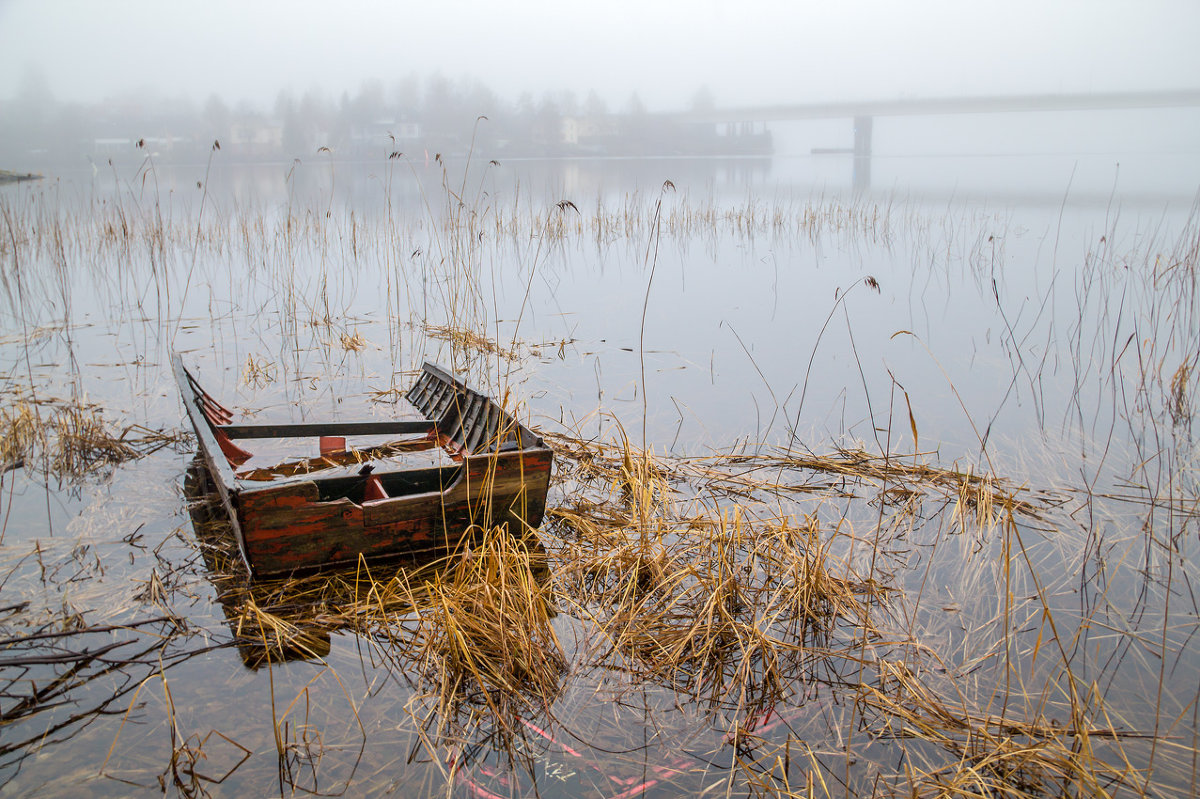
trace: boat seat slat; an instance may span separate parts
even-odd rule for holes
[[[489,399],[485,398],[474,425],[472,436],[474,441],[473,451],[482,452],[492,452],[494,443],[492,430],[496,408],[495,403]]]
[[[466,408],[460,422],[461,438],[465,449],[472,453],[476,452],[479,442],[480,426],[478,422],[478,418],[486,400],[480,394],[471,394],[468,399]]]
[[[391,434],[407,434],[428,435],[435,427],[434,422],[427,420],[395,421],[362,422],[338,421],[304,423],[221,425],[217,427],[232,439],[255,438],[278,438],[302,436],[319,436]]]

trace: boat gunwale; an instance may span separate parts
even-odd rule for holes
[[[191,422],[198,436],[205,461],[217,478],[228,510],[233,511],[237,495],[266,492],[307,482],[348,479],[350,475],[322,475],[317,472],[286,476],[271,481],[253,481],[238,477],[223,451],[214,431],[220,431],[232,440],[267,438],[295,438],[325,435],[436,434],[456,442],[446,429],[462,426],[461,412],[450,422],[429,417],[419,420],[382,420],[363,422],[333,420],[328,422],[214,424],[201,407],[206,401],[226,413],[231,413],[205,391],[184,364],[180,353],[172,353],[172,360],[176,378]],[[397,474],[422,470],[463,471],[468,462],[497,458],[502,455],[533,453],[550,450],[543,439],[513,417],[487,395],[470,388],[440,366],[425,361],[422,370],[455,393],[478,398],[493,405],[511,421],[511,433],[516,445],[504,450],[501,446],[476,452],[463,451],[454,465],[376,470],[375,475]],[[462,479],[457,476],[445,484],[448,488]],[[406,499],[409,494],[387,499]]]

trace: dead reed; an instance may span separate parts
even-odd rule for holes
[[[1068,592],[1045,589],[1046,568],[1017,533],[1017,521],[1036,522],[1050,549],[1074,546],[1061,532],[1063,496],[967,467],[938,465],[930,454],[897,455],[844,447],[824,453],[746,448],[689,459],[657,456],[620,439],[603,443],[561,433],[550,437],[558,456],[557,500],[540,535],[547,550],[489,529],[437,563],[363,567],[350,573],[250,584],[238,572],[238,554],[200,542],[233,642],[250,668],[336,657],[334,634],[354,632],[371,702],[390,677],[415,691],[400,694],[416,728],[429,757],[442,757],[448,741],[461,753],[444,774],[473,795],[517,794],[518,767],[602,795],[634,796],[651,790],[717,795],[1101,796],[1163,793],[1150,775],[1168,763],[1175,785],[1195,786],[1195,702],[1163,703],[1166,669],[1188,669],[1188,624],[1165,606],[1196,601],[1178,576],[1157,582],[1157,570],[1189,542],[1195,502],[1174,484],[1148,501],[1167,510],[1166,532],[1147,513],[1141,586],[1096,585],[1086,572]],[[384,240],[389,320],[393,362],[401,345],[390,321],[411,315],[413,335],[451,342],[452,349],[512,361],[522,349],[489,339],[482,244],[502,237],[541,242],[645,240],[653,229],[685,239],[709,235],[843,237],[888,247],[901,224],[920,239],[929,220],[902,219],[890,204],[830,201],[718,204],[684,197],[658,215],[637,195],[582,214],[485,207],[465,180],[446,189],[446,207],[427,216],[433,240],[410,222],[301,211],[177,218],[117,200],[73,218],[50,207],[17,206],[0,276],[8,303],[31,317],[25,346],[65,320],[32,318],[67,303],[56,269],[86,251],[131,266],[95,280],[130,312],[161,292],[160,316],[179,315],[181,276],[171,272],[171,250],[189,249],[194,270],[242,256],[250,269],[244,285],[215,268],[198,281],[266,292],[265,307],[278,310],[288,349],[361,352],[367,339],[333,324],[356,299],[328,266],[337,251],[355,259]],[[60,638],[6,629],[6,738],[29,751],[64,738],[89,717],[51,716],[90,690],[132,633],[85,625]],[[1136,275],[1169,291],[1106,368],[1136,387],[1137,400],[1182,429],[1191,422],[1196,393],[1196,236],[1187,247]],[[177,441],[170,433],[114,424],[94,405],[22,400],[0,405],[0,462],[77,478]],[[638,729],[582,741],[572,735],[571,692],[620,708],[652,694],[672,710],[622,716]],[[218,739],[184,733],[168,700],[172,755],[159,786],[199,794],[203,760]],[[285,710],[274,726],[281,771],[311,771],[333,750],[310,720],[292,721]],[[1138,696],[1156,687],[1139,679],[1158,673],[1159,706],[1136,718],[1122,716],[1120,666],[1077,667],[1083,649],[1114,646],[1115,659],[1150,663],[1136,674]],[[956,608],[929,600],[946,577],[946,561],[963,572],[977,612],[950,635]],[[1137,559],[1094,531],[1092,486],[1076,511],[1098,560]],[[184,606],[179,583],[152,570],[136,600],[170,609]],[[1065,605],[1096,591],[1104,602],[1123,591],[1168,598],[1116,607],[1109,619]],[[150,641],[113,674],[156,675]],[[709,739],[660,722],[683,707]],[[257,386],[275,377],[251,355],[244,381]],[[648,731],[659,739],[653,754],[630,740]],[[1140,468],[1159,455],[1156,434],[1138,458]],[[318,260],[309,286],[296,255]],[[39,260],[54,267],[39,281],[35,269],[14,269]],[[1150,640],[1155,631],[1148,618],[1162,609],[1161,643]],[[898,544],[899,519],[920,534]],[[90,705],[98,715],[122,710],[111,702]],[[892,579],[907,558],[911,584]],[[938,543],[966,531],[969,546]],[[147,682],[121,682],[117,698]],[[1091,335],[1081,315],[1075,336]],[[183,636],[163,623],[164,640]],[[938,509],[917,518],[922,502]]]
[[[566,461],[559,474],[571,487],[572,501],[550,510],[548,546],[561,592],[594,625],[613,653],[637,665],[647,678],[666,681],[678,690],[719,706],[732,705],[743,719],[786,696],[810,653],[830,647],[835,627],[862,623],[879,590],[830,553],[830,541],[816,515],[788,516],[756,502],[719,503],[689,487],[678,462],[636,451],[624,436],[614,447],[559,436],[553,441]]]
[[[561,595],[594,625],[609,651],[647,680],[663,682],[730,715],[730,731],[748,728],[769,709],[794,703],[798,685],[822,684],[858,711],[841,723],[864,726],[868,740],[890,740],[907,753],[906,769],[887,780],[893,787],[918,796],[985,796],[1112,795],[1113,791],[1139,793],[1138,779],[1121,742],[1145,738],[1145,733],[1090,718],[1107,714],[1096,695],[1085,708],[1072,701],[1065,710],[1075,722],[1065,726],[1039,715],[1039,704],[1010,703],[1006,714],[987,709],[994,696],[946,681],[947,663],[933,641],[910,637],[891,623],[903,608],[902,596],[881,586],[877,571],[862,575],[833,553],[836,539],[848,535],[846,518],[829,527],[819,514],[778,515],[780,497],[810,494],[815,486],[800,478],[805,471],[836,475],[874,492],[874,503],[902,512],[915,496],[929,496],[952,508],[946,524],[992,534],[1011,527],[1014,513],[1036,518],[1063,501],[1054,494],[1016,489],[1000,478],[842,449],[829,456],[738,452],[696,459],[652,457],[632,449],[624,437],[610,446],[561,434],[553,437],[573,501],[553,509],[544,534]],[[771,785],[767,795],[780,793],[780,781],[757,772],[749,784]],[[772,748],[799,740],[767,736],[759,742]],[[819,767],[805,783],[808,796],[817,790]],[[849,486],[840,479],[837,493],[844,495]]]
[[[115,624],[88,622],[82,615],[30,624],[23,604],[0,608],[0,725],[6,732],[0,744],[0,765],[10,766],[37,754],[39,750],[70,738],[98,716],[122,711],[121,701],[139,688],[138,674],[148,674],[161,668],[164,661],[170,663],[192,655],[168,650],[169,643],[183,632],[174,618],[156,617]],[[97,685],[108,690],[94,691]]]
[[[241,374],[242,383],[253,388],[260,388],[274,382],[277,378],[277,369],[275,364],[268,359],[251,353],[246,356],[246,361]]]
[[[367,342],[361,331],[355,331],[353,335],[346,332],[341,333],[339,337],[340,344],[344,351],[349,352],[357,352],[365,349]]]
[[[1155,737],[1112,718],[1096,694],[1052,701],[1027,686],[999,711],[990,684],[956,680],[953,652],[939,651],[938,641],[908,634],[893,622],[905,613],[905,600],[881,571],[846,556],[846,542],[867,542],[873,531],[854,530],[850,519],[826,513],[831,496],[843,499],[852,493],[897,513],[922,496],[951,508],[948,524],[987,532],[1021,514],[1034,519],[1054,507],[1055,495],[1016,489],[1000,478],[908,459],[840,449],[829,455],[740,451],[695,458],[668,458],[636,449],[624,435],[609,443],[556,434],[558,501],[540,535],[546,550],[499,530],[480,530],[456,551],[431,563],[361,566],[354,572],[250,583],[239,573],[226,522],[217,545],[195,527],[235,643],[248,666],[259,669],[293,659],[330,658],[332,634],[349,629],[368,645],[373,666],[412,681],[431,710],[415,722],[433,733],[420,740],[431,757],[486,740],[498,751],[542,765],[552,758],[620,794],[637,786],[714,784],[713,766],[687,758],[682,738],[639,781],[620,759],[586,755],[580,741],[519,748],[530,715],[562,724],[558,703],[574,672],[603,668],[622,675],[616,698],[645,685],[661,686],[679,701],[704,707],[706,723],[721,731],[710,758],[728,763],[718,794],[833,795],[828,751],[819,757],[805,742],[814,735],[849,736],[838,756],[848,765],[882,744],[903,752],[902,766],[889,773],[885,757],[870,769],[874,783],[847,765],[842,781],[850,793],[1010,797],[1139,794],[1138,772],[1126,744]],[[313,782],[328,745],[308,722],[286,724],[291,705],[277,725],[279,751],[292,776],[309,772]],[[199,778],[207,738],[180,731],[173,733],[172,760],[162,776],[182,790]],[[457,755],[446,769],[480,796],[512,781],[513,769]],[[830,728],[821,732],[805,714],[807,696],[833,696]],[[584,634],[571,646],[558,639],[556,611]],[[151,602],[170,608],[174,588],[160,583]],[[34,414],[12,412],[16,430]],[[1036,657],[1040,643],[1009,658]],[[87,425],[67,421],[68,436]]]
[[[449,342],[455,349],[488,355],[496,355],[510,361],[517,359],[519,355],[513,350],[502,347],[499,343],[472,329],[447,325],[432,325],[426,324],[423,329],[430,338]]]
[[[38,439],[41,426],[31,403],[19,400],[16,404],[0,406],[0,473],[22,465],[27,457],[31,455]]]
[[[793,449],[741,450],[707,456],[651,459],[646,465],[658,485],[674,484],[691,494],[717,496],[748,501],[829,492],[834,485],[822,478],[836,477],[841,491],[852,489],[842,478],[852,479],[869,491],[885,491],[884,499],[889,505],[920,497],[939,498],[951,504],[954,518],[963,526],[969,520],[993,528],[1007,509],[1031,518],[1066,501],[1062,496],[1047,490],[1022,488],[1000,477],[928,463],[919,455],[877,455],[861,449],[838,448],[826,454],[804,453]],[[631,459],[624,447],[616,447],[553,432],[546,434],[557,451],[568,455],[574,476],[589,482],[601,478],[616,482],[628,479]],[[651,475],[643,475],[643,487]]]
[[[437,675],[440,705],[447,708],[463,694],[473,694],[497,710],[512,699],[531,698],[544,708],[551,706],[566,665],[562,647],[550,623],[554,612],[553,599],[543,573],[540,578],[535,556],[522,540],[499,528],[483,532],[481,541],[451,557],[449,567],[424,585],[424,601],[416,605],[420,622],[417,635],[423,672]]]
[[[329,653],[329,631],[349,628],[375,643],[381,657],[398,669],[422,674],[446,714],[464,700],[485,704],[497,713],[514,701],[551,705],[566,661],[550,623],[555,611],[546,572],[545,555],[529,548],[529,543],[497,527],[467,538],[458,550],[441,558],[390,565],[361,566],[356,571],[250,583],[230,577],[220,596],[231,618],[235,637],[252,666],[295,658],[317,658]],[[225,553],[231,566],[237,552]]]

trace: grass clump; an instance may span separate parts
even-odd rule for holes
[[[187,434],[180,431],[154,430],[136,423],[117,430],[98,406],[76,400],[33,401],[19,398],[15,403],[0,406],[0,461],[5,471],[23,465],[28,467],[39,466],[48,474],[61,480],[80,478],[189,440]]]
[[[40,424],[33,405],[28,402],[20,401],[10,406],[0,406],[0,473],[21,466],[32,453],[37,441]]]
[[[624,436],[616,446],[557,439],[572,455],[564,470],[585,489],[568,505],[550,509],[550,531],[558,536],[549,546],[561,590],[600,631],[613,652],[649,680],[663,680],[696,698],[737,708],[740,715],[759,711],[786,696],[809,652],[829,646],[838,624],[863,624],[877,589],[833,555],[817,515],[786,515],[754,503],[720,503],[689,491],[672,461],[635,450]]]
[[[323,658],[330,653],[330,632],[348,628],[374,643],[382,661],[398,672],[420,672],[441,709],[448,717],[462,700],[487,705],[498,713],[512,703],[551,705],[566,660],[551,623],[555,613],[543,555],[530,548],[528,542],[500,527],[474,532],[452,553],[432,559],[403,561],[393,564],[361,565],[356,571],[309,575],[282,580],[248,582],[235,574],[237,554],[228,541],[207,544],[216,551],[206,558],[224,569],[218,590],[243,657],[251,667],[297,658]]]
[[[425,325],[425,332],[431,338],[446,341],[458,350],[469,351],[487,355],[496,355],[511,361],[517,359],[518,355],[514,350],[505,348],[495,341],[469,328],[450,325]]]
[[[518,697],[533,697],[542,708],[551,706],[567,661],[551,623],[554,612],[548,584],[538,577],[534,557],[523,542],[500,527],[485,531],[476,544],[451,557],[448,567],[422,586],[422,599],[418,601],[420,662],[439,690],[439,702],[447,708],[459,697],[475,697],[491,705]]]

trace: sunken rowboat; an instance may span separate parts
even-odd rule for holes
[[[280,575],[372,559],[450,549],[474,531],[506,523],[511,533],[521,536],[539,526],[544,513],[552,460],[550,447],[488,397],[469,388],[445,370],[428,362],[406,395],[410,416],[386,421],[344,421],[274,424],[235,423],[233,413],[204,391],[177,354],[173,356],[174,371],[205,464],[231,522],[243,557],[253,575]]]

